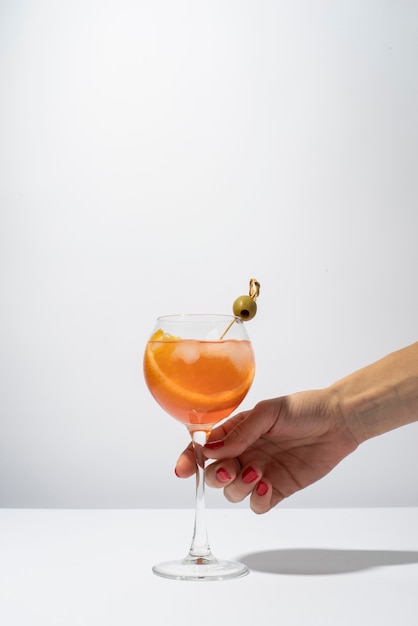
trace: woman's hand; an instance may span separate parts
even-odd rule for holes
[[[240,413],[212,431],[209,442],[203,449],[205,457],[215,459],[207,468],[206,479],[209,486],[223,488],[227,499],[232,502],[239,502],[249,495],[251,508],[257,513],[265,513],[285,498],[323,477],[363,441],[418,420],[418,341],[383,358],[344,378],[323,390],[303,392],[260,402],[252,410]],[[195,472],[195,459],[193,449],[190,445],[177,460],[176,472],[179,477],[188,477]]]
[[[224,489],[225,496],[230,502],[237,503],[249,495],[251,509],[257,513],[265,513],[285,498],[321,478],[357,447],[358,443],[335,405],[328,390],[305,392],[260,402],[252,410],[239,413],[212,431],[209,442],[203,449],[205,457],[215,459],[206,469],[206,481],[209,486]],[[179,458],[176,467],[176,474],[180,477],[190,477],[195,471],[195,461],[193,448],[190,444]]]

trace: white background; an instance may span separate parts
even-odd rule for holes
[[[193,505],[193,481],[179,481],[173,474],[174,461],[188,441],[187,431],[156,406],[144,385],[141,368],[143,346],[158,314],[177,312],[229,312],[234,298],[247,291],[249,277],[256,276],[262,284],[258,315],[248,326],[257,359],[257,376],[243,409],[264,398],[325,385],[394,350],[417,340],[418,198],[418,4],[413,0],[207,0],[2,0],[0,7],[0,159],[0,507],[177,507]],[[293,497],[281,506],[418,506],[418,423],[367,442],[323,480]],[[208,491],[209,505],[228,506],[220,492]]]

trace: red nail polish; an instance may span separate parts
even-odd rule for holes
[[[265,482],[261,480],[258,484],[256,488],[256,492],[258,496],[265,496],[268,491],[268,486]]]
[[[226,482],[230,480],[231,478],[230,474],[223,468],[219,468],[216,472],[216,478],[221,482]]]
[[[242,474],[242,481],[248,484],[253,482],[258,478],[258,474],[250,465]]]
[[[218,441],[207,442],[204,447],[209,449],[211,450],[215,450],[220,448],[224,445],[224,441],[222,440],[216,440]]]

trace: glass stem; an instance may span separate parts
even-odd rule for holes
[[[194,532],[188,558],[200,563],[213,560],[208,540],[206,521],[205,496],[205,460],[202,449],[207,440],[207,435],[206,431],[195,431],[191,433],[195,453],[196,463],[196,490],[195,519]]]

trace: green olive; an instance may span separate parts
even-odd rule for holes
[[[255,315],[257,311],[257,305],[255,301],[248,295],[244,295],[237,298],[233,304],[233,311],[234,315],[240,318],[244,321],[251,320]]]

